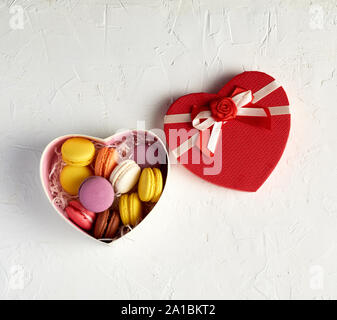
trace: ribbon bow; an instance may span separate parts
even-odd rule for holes
[[[239,117],[252,115],[251,109],[244,109],[243,107],[249,104],[253,101],[253,95],[251,90],[246,91],[240,88],[236,88],[231,97],[218,98],[210,102],[209,107],[201,106],[202,107],[193,106],[192,113],[191,111],[192,126],[200,131],[200,140],[197,144],[204,152],[201,141],[204,139],[205,134],[203,134],[205,131],[213,126],[208,142],[207,147],[208,151],[213,155],[221,132],[222,125],[228,121]],[[270,117],[270,114],[263,109],[265,108],[253,108],[259,110],[259,113],[264,112],[266,117]],[[255,124],[253,120],[251,124]]]

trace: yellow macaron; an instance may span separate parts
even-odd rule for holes
[[[84,138],[76,137],[78,138],[71,138],[66,140],[63,144],[61,148],[62,157],[65,162],[69,165],[74,166],[87,166],[93,161],[95,154],[95,147],[93,143],[89,140]]]
[[[157,168],[144,168],[141,173],[138,185],[138,192],[140,200],[144,202],[157,202],[159,199],[163,189],[163,180],[161,171]]]
[[[146,202],[150,201],[153,197],[155,192],[155,178],[153,170],[150,168],[144,168],[141,173],[138,184],[138,191],[139,197],[142,201]]]
[[[155,190],[153,198],[152,197],[151,202],[158,202],[163,190],[163,179],[161,171],[157,168],[153,168],[152,170],[153,170],[155,178]]]
[[[66,165],[62,170],[60,174],[60,182],[62,187],[65,191],[71,195],[77,195],[80,187],[83,181],[90,176],[92,176],[92,172],[90,168],[88,167],[78,167]]]
[[[119,204],[119,210],[121,219],[124,225],[128,225],[133,226],[138,225],[136,224],[140,222],[142,215],[142,204],[139,198],[137,193],[135,192],[136,193],[127,194],[123,194],[120,199]]]

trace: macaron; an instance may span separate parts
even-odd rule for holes
[[[70,220],[71,220],[78,226],[83,229],[87,231],[91,229],[94,223],[96,217],[95,213],[85,209],[81,204],[79,201],[74,200],[69,202],[68,206],[65,210]]]
[[[153,198],[152,197],[151,202],[155,202],[154,203],[158,202],[163,190],[163,179],[162,174],[160,170],[161,169],[156,168],[152,168],[153,173],[154,171],[155,181],[155,190]]]
[[[137,163],[133,160],[126,160],[117,165],[111,174],[110,181],[116,193],[123,194],[129,192],[137,184],[141,171],[141,169]]]
[[[94,237],[98,239],[110,239],[114,237],[118,230],[120,222],[120,218],[117,212],[108,210],[106,210],[103,212],[98,214],[93,233]]]
[[[74,166],[88,166],[93,161],[95,154],[95,147],[93,143],[89,140],[84,138],[76,137],[78,138],[71,138],[66,140],[63,144],[61,148],[62,157],[65,162],[69,165]]]
[[[110,208],[113,202],[114,198],[114,191],[110,182],[106,179],[102,177],[92,176],[85,180],[81,185],[79,189],[79,198],[81,203],[87,210],[95,212],[102,212]]]
[[[119,210],[121,219],[124,225],[129,225],[133,226],[137,225],[140,221],[142,217],[142,204],[139,198],[137,193],[135,192],[136,193],[127,194],[123,194],[120,199],[119,204]]]
[[[114,168],[116,167],[118,159],[118,154],[116,149],[107,147],[103,147],[98,153],[95,162],[95,175],[97,176],[101,176],[105,178],[109,178]]]
[[[161,171],[157,168],[146,168],[143,169],[139,179],[138,188],[138,192],[140,200],[144,202],[158,202],[163,190],[163,180]]]
[[[65,191],[71,195],[77,195],[79,190],[80,186],[85,179],[91,176],[92,176],[92,172],[90,168],[88,167],[77,167],[66,165],[62,170],[60,174],[60,183],[62,187]]]

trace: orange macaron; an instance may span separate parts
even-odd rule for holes
[[[95,163],[95,175],[97,176],[101,176],[105,178],[109,178],[113,170],[116,166],[118,162],[118,153],[116,149],[107,147],[105,147],[98,151]]]

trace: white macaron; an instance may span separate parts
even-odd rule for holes
[[[117,194],[123,194],[129,192],[138,182],[141,171],[140,166],[133,160],[126,160],[117,165],[113,171],[110,176],[110,181],[114,189]]]

